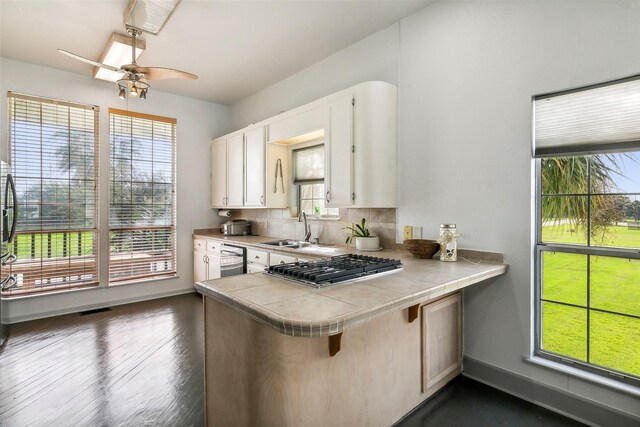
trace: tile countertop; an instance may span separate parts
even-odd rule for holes
[[[459,259],[458,262],[447,263],[437,260],[415,259],[404,249],[394,249],[367,254],[387,258],[400,259],[405,268],[355,281],[318,289],[261,273],[234,276],[195,283],[196,289],[203,295],[221,301],[260,323],[270,326],[286,335],[300,337],[318,337],[338,334],[349,328],[365,323],[382,314],[427,302],[449,293],[507,272],[507,265],[499,262],[473,262]],[[261,242],[276,240],[272,238],[252,236],[224,236],[194,232],[194,237],[215,238],[248,246],[253,246],[290,253],[301,254],[306,249],[284,249],[261,245]],[[331,256],[354,251],[346,246],[336,245]]]

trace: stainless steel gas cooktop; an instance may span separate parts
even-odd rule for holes
[[[274,265],[268,268],[267,273],[307,285],[319,288],[357,279],[402,268],[402,262],[398,260],[354,254],[346,254],[322,260]]]

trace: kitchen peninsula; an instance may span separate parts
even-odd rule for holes
[[[445,263],[435,260],[414,259],[405,250],[383,250],[374,256],[402,260],[403,268],[352,282],[319,289],[260,273],[230,277],[196,283],[196,288],[205,298],[205,331],[206,419],[209,426],[296,426],[335,425],[390,426],[461,372],[461,289],[505,273],[508,267],[499,260],[494,261]]]

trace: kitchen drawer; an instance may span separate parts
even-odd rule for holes
[[[260,264],[250,263],[248,264],[247,265],[247,273],[264,272],[266,267],[266,266]]]
[[[202,239],[194,239],[193,242],[194,248],[193,246],[194,251],[206,251],[206,240]]]
[[[269,253],[267,252],[257,250],[249,248],[247,250],[247,263],[260,264],[264,266],[269,266]]]
[[[269,265],[275,265],[288,263],[292,263],[297,261],[297,258],[290,256],[272,253],[270,255],[270,261]]]
[[[206,240],[206,250],[207,252],[220,253],[220,248],[222,243],[216,240]]]

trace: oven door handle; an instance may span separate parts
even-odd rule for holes
[[[244,256],[242,254],[234,251],[222,249],[220,250],[220,254],[226,256],[240,257]]]

